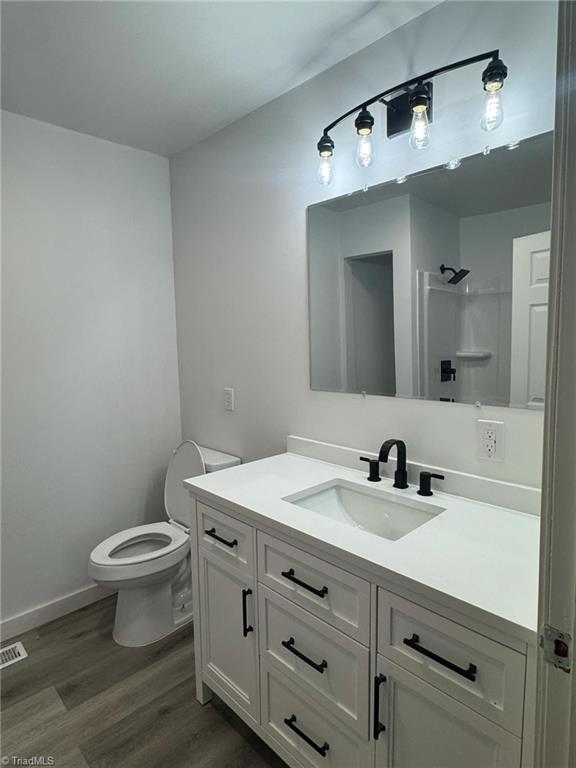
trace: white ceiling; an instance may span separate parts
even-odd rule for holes
[[[357,0],[261,0],[256,2],[203,0],[183,2],[101,1],[26,2],[2,2],[2,108],[116,142],[170,156],[190,146],[371,43],[437,4],[439,0],[380,2]]]

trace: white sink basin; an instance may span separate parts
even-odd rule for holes
[[[378,488],[373,489],[345,480],[335,480],[300,491],[283,499],[325,517],[394,541],[399,539],[443,512],[444,508],[428,502],[405,498]]]

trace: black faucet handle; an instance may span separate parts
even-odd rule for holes
[[[379,468],[380,463],[379,459],[375,458],[364,457],[360,457],[360,461],[364,461],[369,463],[369,475],[367,479],[372,482],[380,482],[381,480]]]
[[[445,476],[444,475],[432,473],[428,471],[422,471],[420,474],[420,485],[419,489],[417,493],[422,496],[432,496],[433,494],[431,487],[431,481],[434,477],[434,479],[444,480]]]

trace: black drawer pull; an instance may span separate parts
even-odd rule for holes
[[[380,697],[379,693],[380,685],[386,682],[387,679],[385,675],[379,673],[374,680],[374,698],[373,715],[374,719],[373,736],[375,740],[378,740],[380,734],[386,730],[386,726],[380,722]]]
[[[323,660],[319,663],[315,662],[294,647],[295,641],[294,637],[290,637],[289,640],[285,640],[281,642],[281,645],[310,666],[320,673],[323,674],[328,665],[327,661]]]
[[[251,589],[242,589],[242,613],[243,635],[245,637],[254,630],[253,626],[247,624],[247,597],[253,593]]]
[[[323,757],[325,757],[329,749],[329,744],[325,741],[321,747],[317,744],[308,736],[295,725],[296,721],[296,717],[293,713],[290,718],[284,718],[284,723],[312,748]]]
[[[445,667],[471,681],[475,683],[477,674],[477,666],[471,662],[466,670],[463,668],[427,649],[419,644],[419,635],[414,632],[411,638],[404,638],[403,642],[412,649],[433,660]]]
[[[287,571],[282,571],[281,575],[285,578],[304,588],[320,597],[324,598],[328,592],[328,588],[324,586],[320,589],[319,589],[308,584],[295,577],[293,568],[291,568]]]
[[[214,527],[208,530],[205,530],[205,534],[218,541],[228,547],[232,548],[238,544],[237,539],[230,541],[223,538],[217,535]]]

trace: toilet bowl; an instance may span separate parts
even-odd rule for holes
[[[192,509],[188,495],[183,485],[184,479],[240,464],[240,458],[199,446],[192,441],[181,442],[171,457],[166,475],[164,499],[168,521],[133,527],[114,534],[95,547],[89,559],[89,575],[98,584],[118,591],[116,613],[113,637],[118,644],[131,647],[147,645],[167,635],[192,618],[191,571],[189,529],[192,522]]]

